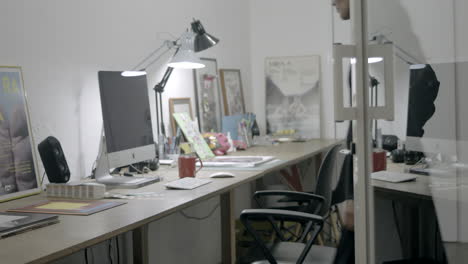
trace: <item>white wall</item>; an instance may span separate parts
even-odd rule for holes
[[[390,40],[423,63],[437,64],[454,62],[455,52],[454,9],[452,2],[433,0],[418,0],[410,1],[398,0],[392,1],[377,0],[369,2],[369,34],[384,33]],[[395,57],[395,121],[390,122],[382,121],[378,124],[383,128],[383,134],[394,134],[402,139],[406,139],[406,127],[409,81],[409,65]],[[453,82],[453,72],[442,67],[435,70],[441,82],[440,95],[436,103],[448,105],[444,101],[453,100],[454,87],[446,85]],[[371,75],[382,81],[383,77],[382,72],[377,65],[370,65]],[[455,124],[453,117],[448,125],[444,125],[454,136]],[[384,89],[383,83],[379,89]],[[444,94],[450,98],[443,98]],[[451,114],[456,110],[452,109]],[[394,51],[400,54],[397,50]]]
[[[62,0],[51,0],[35,1],[20,0],[16,1],[3,1],[0,10],[1,39],[0,64],[22,66],[25,88],[28,94],[34,137],[37,143],[50,135],[56,136],[62,145],[74,180],[88,176],[97,154],[102,121],[97,76],[97,70],[116,70],[129,69],[150,52],[161,44],[168,34],[158,34],[165,31],[178,36],[189,27],[193,17],[200,19],[207,30],[222,41],[217,46],[200,54],[201,56],[218,58],[218,68],[236,68],[241,69],[245,94],[250,95],[250,54],[248,1],[210,0],[175,0],[171,1],[153,0],[126,1],[120,0],[84,0],[80,1]],[[209,221],[200,222],[184,220],[178,213],[150,226],[151,245],[161,245],[152,249],[152,255],[162,263],[183,263],[186,256],[192,256],[194,262],[215,263],[220,261],[220,253],[219,233],[219,209]],[[175,70],[167,85],[163,100],[167,114],[167,100],[171,97],[193,96],[193,79],[191,71]],[[154,95],[151,89],[160,79],[165,69],[161,66],[170,56],[166,56],[148,70],[149,92],[152,108],[154,103]],[[189,210],[190,214],[203,215],[218,199],[214,199]],[[247,109],[251,108],[251,98],[246,96]],[[184,248],[185,257],[179,254],[178,247]],[[193,230],[207,230],[201,234]],[[160,230],[172,230],[161,234]],[[170,239],[178,236],[178,241]],[[181,224],[185,228],[179,231]]]
[[[2,34],[2,48],[0,55],[1,65],[17,65],[23,68],[25,87],[28,93],[35,140],[38,142],[50,134],[56,136],[61,142],[74,179],[86,176],[90,173],[92,164],[97,154],[98,139],[102,122],[97,77],[97,70],[119,70],[131,68],[140,60],[170,36],[166,32],[179,36],[190,24],[192,18],[200,19],[208,31],[221,39],[220,45],[203,52],[199,56],[218,58],[218,68],[241,68],[246,93],[250,90],[250,74],[247,1],[217,1],[213,0],[193,1],[178,0],[174,1],[112,1],[108,0],[94,1],[19,1],[6,1],[0,11],[0,21],[4,28]],[[167,110],[167,98],[177,96],[193,96],[193,86],[192,71],[176,70],[167,85],[163,100]],[[169,58],[168,54],[148,70],[149,92],[151,102],[154,103],[154,94],[151,89],[160,79],[165,69],[162,65]],[[248,106],[250,97],[246,99]]]
[[[251,37],[252,96],[254,103],[253,110],[257,115],[260,128],[264,132],[266,128],[265,117],[265,81],[264,62],[266,57],[279,56],[320,55],[321,59],[321,119],[321,135],[325,138],[334,138],[332,74],[331,60],[332,54],[332,41],[331,10],[330,1],[321,1],[299,0],[293,1],[267,0],[250,1]]]

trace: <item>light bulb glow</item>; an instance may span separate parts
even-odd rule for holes
[[[127,77],[131,77],[142,76],[148,74],[144,71],[123,71],[121,74],[122,76]]]
[[[370,57],[372,58],[368,58],[368,63],[370,64],[377,63],[383,61],[383,58],[381,57]],[[352,65],[356,64],[357,61],[356,58],[352,58],[351,57],[350,62]]]
[[[193,62],[181,61],[183,62],[174,62],[168,63],[168,66],[173,68],[182,69],[197,69],[204,68],[205,66],[205,65],[201,63],[197,63]]]

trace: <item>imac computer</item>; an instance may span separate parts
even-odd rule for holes
[[[97,182],[109,185],[117,185],[118,187],[137,188],[158,181],[159,178],[115,176],[110,174],[110,169],[126,166],[143,161],[154,159],[156,155],[153,137],[151,118],[146,75],[126,77],[119,71],[99,71],[98,75],[103,121],[103,135],[101,139],[99,155],[95,173],[95,177]]]
[[[456,145],[455,94],[454,63],[440,63],[438,64],[432,64],[412,65],[410,68],[410,76],[408,105],[406,139],[405,146],[407,150],[421,152],[431,161],[446,162],[455,159],[457,154]]]

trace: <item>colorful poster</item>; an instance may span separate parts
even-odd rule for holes
[[[14,67],[0,67],[0,195],[0,199],[5,199],[4,194],[10,197],[15,193],[21,193],[18,195],[23,195],[25,191],[32,190],[38,188],[38,184],[36,176],[36,169],[33,156],[32,147],[33,145],[29,127],[27,107],[20,68]]]

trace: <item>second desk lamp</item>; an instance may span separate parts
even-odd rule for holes
[[[162,96],[165,86],[171,75],[174,68],[185,69],[196,69],[206,67],[195,54],[195,52],[199,52],[209,48],[217,44],[219,40],[206,32],[203,26],[199,20],[194,20],[191,24],[191,29],[183,33],[180,38],[173,40],[167,40],[160,46],[153,51],[134,67],[133,67],[131,71],[126,71],[121,74],[124,76],[136,76],[146,74],[145,70],[161,58],[165,53],[175,49],[175,52],[171,60],[167,65],[168,66],[160,82],[157,83],[153,89],[155,92],[155,102],[157,129],[158,141],[158,154],[160,159],[164,157],[164,149],[163,149],[166,133],[163,119]],[[158,56],[151,60],[154,56],[165,48],[165,50],[158,55]]]

